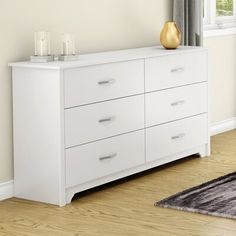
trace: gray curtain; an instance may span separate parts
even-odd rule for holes
[[[176,21],[181,31],[182,37],[182,45],[195,46],[202,46],[203,42],[203,0],[173,0],[173,20]]]

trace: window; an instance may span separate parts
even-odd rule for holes
[[[216,3],[216,16],[219,17],[223,17],[234,16],[234,11],[233,7],[234,5],[234,1],[232,0],[217,0]]]
[[[205,29],[216,29],[229,28],[236,27],[236,0],[204,0],[204,19]]]

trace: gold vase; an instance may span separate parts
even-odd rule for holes
[[[175,49],[180,45],[181,41],[181,33],[175,21],[170,21],[166,22],[161,32],[160,37],[160,41],[164,48],[169,49]]]

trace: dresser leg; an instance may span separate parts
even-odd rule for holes
[[[208,157],[211,155],[210,146],[210,144],[207,144],[203,146],[199,152],[199,154],[201,158]]]
[[[66,196],[66,204],[70,204],[74,196],[74,192],[70,191],[67,191]]]

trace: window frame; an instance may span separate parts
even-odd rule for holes
[[[216,13],[216,0],[204,0],[204,17],[203,22],[204,26],[204,30],[218,30],[222,29],[235,28],[236,26],[236,0],[233,0],[233,16],[217,16]]]

